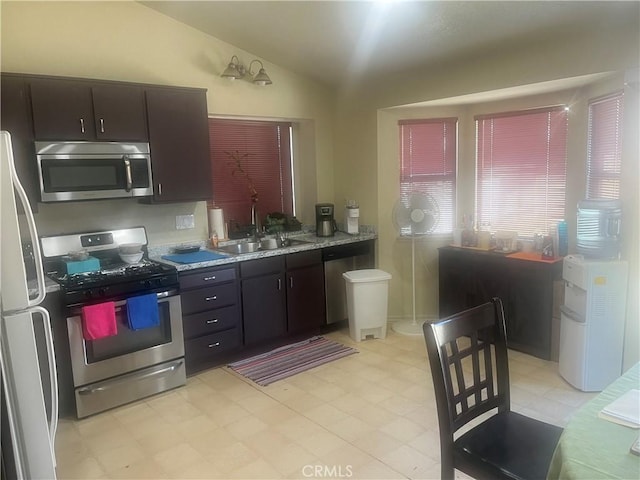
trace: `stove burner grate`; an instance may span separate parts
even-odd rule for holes
[[[116,264],[97,271],[71,274],[56,272],[52,272],[49,276],[55,281],[67,289],[89,288],[95,286],[111,284],[170,273],[176,269],[166,265],[147,260],[137,264]]]

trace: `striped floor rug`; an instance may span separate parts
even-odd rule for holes
[[[228,365],[233,370],[260,385],[265,386],[277,381],[343,357],[356,353],[357,350],[319,336],[315,336],[306,340],[278,348],[269,352],[245,359]]]

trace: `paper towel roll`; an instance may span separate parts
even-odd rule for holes
[[[209,209],[208,214],[209,228],[209,232],[210,236],[215,232],[220,240],[226,238],[225,225],[224,221],[224,217],[222,209],[218,207],[213,208]]]

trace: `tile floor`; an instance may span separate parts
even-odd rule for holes
[[[386,339],[370,339],[357,343],[350,341],[347,328],[324,336],[356,347],[358,353],[262,388],[222,366],[189,378],[186,386],[79,421],[61,419],[56,441],[59,479],[288,479],[301,478],[408,479],[439,479],[439,444],[435,403],[423,337],[398,336],[390,328]],[[513,410],[562,426],[574,411],[593,396],[573,389],[557,374],[557,364],[510,350],[512,405]]]

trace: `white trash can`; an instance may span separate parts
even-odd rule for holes
[[[370,335],[376,338],[385,338],[387,326],[388,282],[392,277],[389,273],[375,269],[363,269],[342,273],[346,281],[347,305],[350,336],[353,340],[358,342]]]

